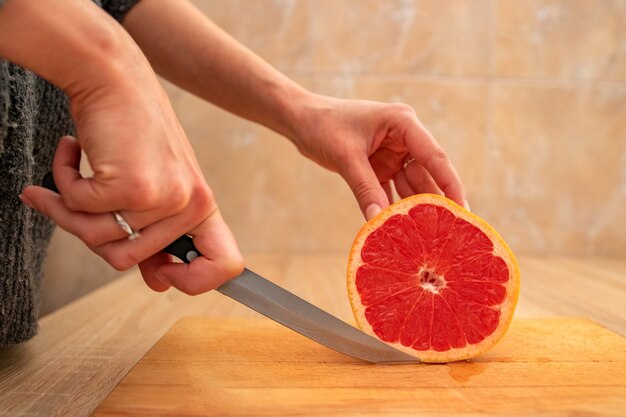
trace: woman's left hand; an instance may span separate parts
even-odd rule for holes
[[[406,104],[388,104],[369,101],[337,99],[313,94],[299,112],[295,138],[291,138],[302,154],[323,166],[340,174],[346,181],[354,194],[365,217],[368,221],[393,201],[391,183],[402,198],[418,193],[431,193],[444,195],[467,209],[464,188],[456,171],[443,149],[419,121],[413,109]]]

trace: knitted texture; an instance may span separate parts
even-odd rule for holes
[[[55,149],[60,137],[69,134],[75,135],[73,123],[70,116],[68,99],[62,91],[29,71],[9,62],[0,60],[0,345],[16,344],[27,340],[36,334],[39,311],[39,297],[45,253],[54,225],[43,216],[25,206],[18,197],[22,189],[28,185],[40,183],[44,174],[50,170]],[[119,21],[138,0],[103,0],[104,8],[111,13]],[[0,0],[1,7],[5,0]]]

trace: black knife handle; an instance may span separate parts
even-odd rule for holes
[[[164,248],[163,251],[176,257],[186,263],[190,263],[192,260],[201,255],[197,248],[195,246],[191,237],[187,235],[183,235]],[[59,194],[59,191],[55,184],[52,172],[48,172],[44,177],[42,181],[42,186]]]
[[[163,251],[176,257],[186,263],[190,263],[192,260],[201,255],[197,248],[196,248],[191,237],[187,235],[183,235],[163,249]]]
[[[42,182],[43,187],[55,192],[59,194],[59,191],[54,181],[54,178],[52,172],[49,172],[44,175]]]

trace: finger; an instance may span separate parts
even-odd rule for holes
[[[444,194],[439,188],[430,174],[426,169],[414,161],[408,164],[405,168],[406,178],[412,189],[419,193],[428,193],[442,195]]]
[[[138,264],[142,276],[148,287],[157,292],[163,292],[169,289],[170,285],[158,279],[155,272],[162,266],[173,262],[172,256],[164,252],[160,252],[143,261]]]
[[[360,208],[366,219],[369,220],[379,213],[381,210],[389,205],[389,200],[386,193],[373,170],[368,159],[364,157],[357,158],[340,168],[339,172],[349,185],[358,202]]]
[[[127,233],[119,227],[111,213],[94,214],[71,210],[67,207],[59,194],[38,186],[29,186],[23,190],[22,195],[26,204],[49,217],[63,229],[81,239],[88,247],[93,248],[101,246],[109,242],[114,242],[128,237]],[[139,231],[150,223],[155,221],[154,216],[131,212],[120,212],[122,216],[134,230]]]
[[[418,193],[413,189],[406,176],[406,172],[403,170],[397,173],[394,177],[394,183],[396,190],[401,198],[406,198]]]
[[[194,236],[194,244],[203,255],[195,259],[189,264],[179,264],[171,263],[163,265],[156,272],[156,276],[162,281],[170,284],[186,294],[196,295],[216,288],[228,280],[240,274],[243,269],[243,259],[233,235],[217,210],[200,225],[191,232]]]
[[[110,186],[111,181],[103,182],[96,176],[89,178],[84,178],[80,173],[81,148],[77,139],[70,136],[64,136],[59,143],[53,161],[52,170],[56,185],[66,206],[75,211],[83,211],[93,213],[100,213],[118,211],[129,206],[127,196],[132,193],[128,192],[121,197],[119,191]],[[131,183],[123,189],[133,188]]]
[[[381,185],[386,194],[390,204],[393,203],[394,199],[393,191],[391,183],[391,181],[386,181],[382,183],[381,184]]]
[[[65,207],[70,210],[64,213],[68,216],[63,215],[64,211],[61,207],[52,207],[61,216],[59,220],[72,229],[71,233],[80,237],[84,235],[85,223],[89,222],[88,231],[89,238],[84,242],[91,246],[99,246],[107,242],[118,240],[127,236],[125,232],[118,226],[110,212],[103,215],[90,217],[82,214],[78,215],[79,210],[73,210],[69,207]],[[60,140],[55,153],[52,170],[56,185],[66,206],[68,201],[62,197],[68,192],[68,185],[82,178],[79,169],[81,157],[81,149],[76,139],[71,136],[64,136]],[[142,212],[121,212],[122,216],[134,230],[139,230],[163,218],[177,214],[180,208],[172,206],[168,206]],[[37,200],[41,194],[37,189],[33,189],[33,199]],[[71,213],[73,223],[63,222]],[[58,204],[58,200],[51,200],[51,204]],[[26,191],[27,195],[32,191]]]
[[[211,218],[218,211],[217,206],[211,195],[197,194],[186,209],[186,215],[175,216],[163,219],[142,229],[140,238],[135,240],[123,239],[113,242],[109,242],[93,249],[115,268],[119,270],[125,270],[159,252],[182,235],[188,233],[193,235],[195,229],[204,223],[207,218]]]
[[[102,214],[94,214],[72,211],[65,206],[59,194],[38,186],[28,186],[23,192],[21,197],[25,204],[49,217],[60,227],[84,241],[90,248],[118,270],[125,270],[149,258],[159,252],[187,230],[191,230],[192,226],[186,226],[184,222],[178,227],[174,226],[181,220],[171,218],[148,227],[139,239],[133,241],[127,240],[127,234],[118,227],[110,213]],[[160,265],[154,266],[155,259],[146,263],[148,269],[146,284],[158,291],[159,286],[151,277],[159,278],[153,271]],[[224,239],[223,242],[230,242],[236,249],[236,244],[229,229],[224,223],[227,233],[216,234],[215,239]],[[110,241],[102,245],[95,244],[103,239],[103,234],[108,232],[110,237],[112,231],[118,240]],[[206,243],[201,246],[207,253],[211,253],[210,243]],[[161,230],[175,230],[169,234],[163,234]],[[155,258],[162,262],[164,258]]]
[[[403,168],[403,162],[406,154],[384,147],[378,149],[368,158],[370,165],[376,174],[378,180],[382,183],[391,179],[399,169]]]
[[[81,239],[90,248],[96,247],[106,242],[115,241],[128,236],[116,223],[113,217],[110,213],[102,214],[93,214],[75,211],[68,208],[64,203],[60,195],[43,187],[35,186],[30,186],[23,189],[21,197],[23,202],[28,206],[40,212],[48,217],[55,222],[58,226]]]
[[[457,172],[451,163],[446,154],[429,132],[416,120],[414,129],[409,130],[409,136],[407,139],[407,146],[411,154],[415,161],[426,169],[432,177],[437,185],[443,192],[445,196],[463,206],[465,201],[465,194],[464,189]]]
[[[77,168],[72,165],[77,162],[69,155],[70,151],[64,149],[70,145],[61,148],[56,166],[57,173],[53,171],[55,182],[66,206],[75,211],[82,211],[92,213],[100,213],[120,211],[126,208],[132,208],[134,212],[138,213],[133,220],[140,228],[164,218],[173,216],[183,211],[188,203],[188,196],[184,197],[184,192],[176,193],[177,189],[163,195],[169,196],[159,204],[150,203],[150,199],[142,199],[136,196],[140,195],[138,190],[133,198],[128,196],[134,193],[130,191],[134,187],[131,183],[124,185],[113,187],[111,182],[105,184],[96,178],[83,178]],[[121,187],[122,193],[118,192]]]

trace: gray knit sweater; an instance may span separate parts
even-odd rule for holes
[[[39,184],[44,174],[51,169],[51,162],[59,138],[67,134],[74,134],[74,126],[70,117],[68,99],[62,91],[32,73],[4,60],[0,60],[0,345],[16,344],[27,340],[36,334],[39,309],[39,293],[45,252],[54,225],[43,216],[23,205],[18,196],[24,187],[31,184]],[[93,0],[120,22],[137,0]],[[5,0],[0,0],[1,7]]]

